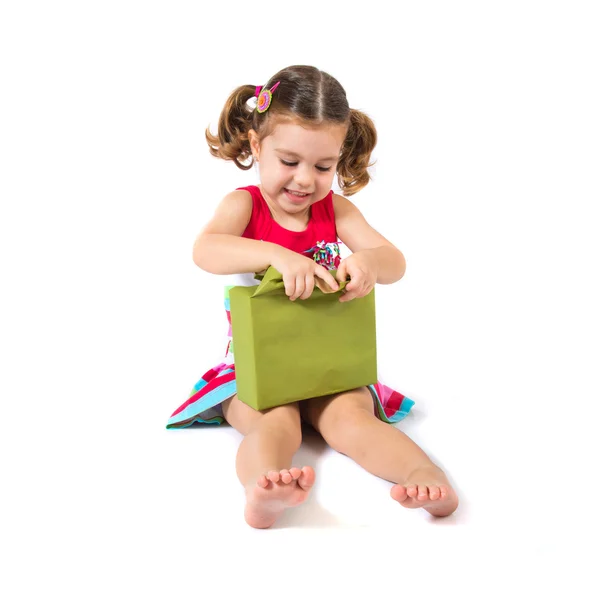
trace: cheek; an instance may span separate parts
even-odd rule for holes
[[[293,176],[290,169],[285,167],[286,166],[280,166],[277,171],[277,176],[280,181],[285,182],[290,180]]]
[[[322,186],[331,188],[336,173],[332,170],[331,172],[326,172],[322,173],[322,178],[321,176],[320,181]]]
[[[282,169],[280,167],[282,166],[275,163],[268,163],[264,162],[266,163],[261,163],[261,168],[260,173],[262,180],[274,181],[278,181],[282,179],[285,175]]]

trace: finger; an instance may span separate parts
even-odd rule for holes
[[[339,288],[336,282],[336,287],[335,289],[331,287],[328,283],[322,280],[315,274],[315,286],[319,289],[325,294],[330,294],[336,292]]]
[[[284,278],[285,292],[287,296],[291,298],[293,295],[295,291],[295,284],[296,280],[295,277],[286,276]]]
[[[347,263],[345,260],[341,262],[336,274],[336,279],[340,282],[346,281],[347,277]]]
[[[368,283],[367,273],[365,273],[362,269],[350,266],[348,273],[350,280],[346,287],[348,289],[351,291],[357,291],[363,289]]]
[[[305,287],[304,291],[300,297],[301,300],[306,300],[311,296],[314,289],[315,283],[315,279],[313,273],[308,273],[305,277]]]
[[[325,294],[334,293],[334,289],[333,291],[330,286],[323,281],[319,279],[319,277],[315,275],[315,280],[314,278],[315,286]]]
[[[305,287],[305,280],[304,276],[300,275],[296,276],[295,290],[294,294],[290,297],[291,300],[295,300],[303,294]]]
[[[355,292],[359,290],[362,283],[359,277],[350,275],[350,280],[346,285],[345,289],[352,292]]]
[[[359,297],[362,292],[365,289],[366,283],[362,274],[358,273],[356,274],[351,274],[350,280],[347,284],[345,289]]]
[[[350,282],[346,287],[344,291],[345,293],[341,296],[340,301],[347,302],[354,299],[365,297],[369,293],[372,288],[369,284],[365,283],[355,282],[354,284],[354,288],[351,287]]]
[[[315,270],[315,275],[321,279],[327,284],[336,292],[339,288],[339,284],[329,271],[322,266],[318,264]]]
[[[359,288],[355,293],[357,298],[361,298],[367,295],[368,291],[368,284],[366,283],[362,283]]]

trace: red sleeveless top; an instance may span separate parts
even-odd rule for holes
[[[281,226],[273,219],[268,206],[258,186],[252,185],[236,189],[250,191],[253,204],[252,215],[242,237],[275,243],[301,254],[313,255],[316,262],[330,268],[337,268],[340,262],[338,241],[333,203],[333,191],[329,192],[326,197],[311,206],[309,222],[305,230],[298,232],[288,230]]]

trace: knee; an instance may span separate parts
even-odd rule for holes
[[[335,413],[330,415],[326,423],[322,423],[321,428],[321,434],[330,447],[338,452],[348,455],[352,455],[359,449],[364,440],[365,426],[368,420],[375,418],[371,412],[363,407],[350,406],[341,408]]]
[[[272,434],[281,436],[293,442],[299,448],[302,439],[301,422],[299,406],[295,403],[272,408],[264,412],[260,420],[260,426],[264,428],[268,428]]]

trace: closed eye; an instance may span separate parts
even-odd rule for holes
[[[281,161],[285,166],[292,167],[296,166],[299,163],[295,162],[289,162],[282,159],[280,159]],[[326,172],[331,170],[331,167],[321,167],[317,166],[316,168],[320,171],[322,172]]]

